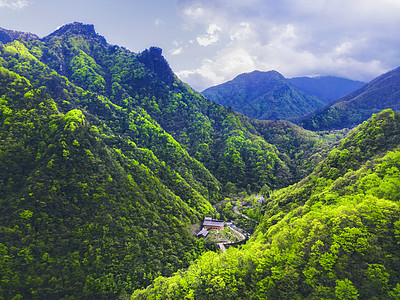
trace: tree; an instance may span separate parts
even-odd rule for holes
[[[269,195],[271,190],[270,189],[268,185],[266,184],[260,189],[259,193],[265,197],[268,198]]]
[[[355,288],[350,280],[346,278],[345,280],[338,280],[336,281],[335,294],[338,299],[343,300],[357,300],[359,295],[357,289]]]

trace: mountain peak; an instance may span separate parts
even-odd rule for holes
[[[160,79],[169,84],[172,84],[174,81],[174,74],[165,58],[162,55],[162,49],[158,47],[151,47],[140,53],[139,60],[143,63],[153,72],[157,73]]]
[[[232,80],[223,84],[209,88],[203,91],[203,95],[215,102],[222,105],[231,107],[249,117],[264,120],[288,119],[300,116],[316,109],[324,104],[316,98],[309,96],[298,90],[288,82],[284,76],[278,72],[273,70],[268,72],[260,71],[254,71],[250,73],[240,74]]]
[[[61,35],[69,32],[72,33],[76,34],[93,35],[98,35],[95,31],[94,26],[93,24],[86,24],[79,22],[75,22],[67,24],[60,26],[62,27],[57,28],[57,30],[50,35]]]
[[[106,43],[106,41],[104,37],[96,33],[95,29],[93,24],[86,24],[79,22],[74,22],[62,26],[60,27],[55,31],[43,39],[48,39],[52,37],[66,35],[79,35],[92,38],[100,38],[102,42],[102,43]]]
[[[244,73],[237,76],[234,80],[240,79],[244,79],[247,80],[250,78],[253,80],[259,81],[263,81],[267,80],[276,79],[285,80],[285,77],[281,74],[278,72],[274,70],[268,71],[262,71],[256,70],[249,73]]]

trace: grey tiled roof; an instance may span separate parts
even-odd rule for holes
[[[209,233],[207,229],[203,228],[197,235],[198,236],[202,235],[202,236],[206,237]]]
[[[203,224],[203,226],[208,226],[223,227],[225,222],[224,221],[214,220],[205,220]]]

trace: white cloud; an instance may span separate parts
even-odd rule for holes
[[[400,36],[395,32],[400,26],[400,0],[337,0],[333,1],[319,0],[283,0],[279,1],[269,0],[253,0],[249,1],[229,0],[204,0],[200,2],[193,0],[178,0],[178,7],[182,12],[186,28],[197,36],[197,45],[204,46],[215,44],[217,50],[212,53],[208,51],[195,68],[178,72],[181,78],[199,90],[228,80],[243,72],[251,71],[255,69],[264,70],[276,69],[286,77],[308,75],[336,75],[366,81],[400,65]],[[202,53],[193,47],[194,54]],[[196,34],[203,31],[207,34]]]
[[[196,38],[196,42],[197,41],[199,45],[204,46],[208,46],[218,41],[219,40],[219,36],[217,35],[203,35],[205,36],[200,36]]]
[[[219,38],[219,32],[221,32],[221,28],[217,25],[215,24],[211,24],[208,26],[207,33],[207,34],[197,37],[196,40],[200,46],[208,46],[214,43],[218,42]]]
[[[214,24],[210,24],[207,30],[207,33],[211,35],[216,33],[220,31],[221,31],[221,29],[218,25]]]
[[[183,47],[178,47],[180,48],[172,49],[170,52],[170,54],[173,55],[178,55],[182,53],[183,51]]]
[[[188,17],[196,19],[202,17],[204,14],[204,10],[201,6],[195,5],[197,6],[192,6],[188,7],[184,10],[184,14]]]
[[[9,8],[11,9],[18,10],[22,9],[30,4],[30,2],[26,0],[0,0],[0,8]]]
[[[169,52],[170,55],[178,55],[182,53],[184,49],[185,48],[187,47],[183,41],[175,40],[172,43],[173,47]]]
[[[199,68],[191,70],[184,70],[177,73],[178,77],[184,81],[190,83],[196,90],[202,90],[206,87],[231,79],[236,75],[245,72],[253,71],[256,67],[255,58],[243,48],[238,48],[237,47],[224,49],[218,53],[216,59],[213,60],[209,59],[204,59],[201,66]]]
[[[158,26],[162,25],[166,24],[164,23],[166,22],[161,19],[157,19],[154,21],[154,25]]]

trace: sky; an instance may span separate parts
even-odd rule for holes
[[[33,33],[41,37],[48,35],[61,25],[77,21],[95,26],[96,32],[105,37],[108,43],[125,47],[134,52],[140,52],[151,46],[163,48],[163,54],[178,77],[198,91],[231,80],[239,74],[256,70],[266,71],[275,70],[288,78],[300,76],[337,76],[367,82],[384,73],[400,66],[400,0],[195,0],[62,0],[0,0],[0,27]]]

